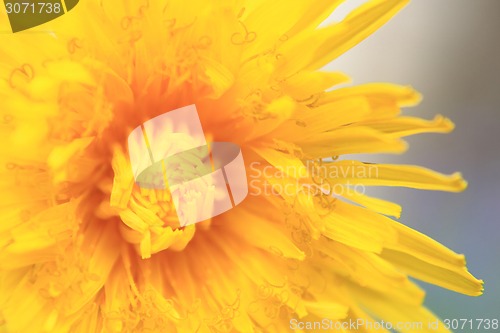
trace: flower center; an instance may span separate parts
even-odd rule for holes
[[[123,239],[133,245],[143,258],[148,258],[153,254],[168,249],[176,251],[182,251],[193,237],[196,229],[194,225],[181,227],[175,210],[170,191],[166,189],[147,189],[141,188],[135,183],[132,173],[129,160],[120,148],[115,148],[112,164],[114,173],[113,184],[108,205],[119,217],[121,221],[119,229]]]

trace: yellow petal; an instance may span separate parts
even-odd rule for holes
[[[292,74],[304,69],[317,69],[327,64],[363,40],[384,24],[404,6],[408,3],[408,0],[373,0],[354,11],[343,21],[326,28],[304,33],[288,43],[285,43],[279,52],[284,55],[278,68],[279,72]],[[297,58],[297,54],[302,55]]]
[[[398,267],[404,272],[418,279],[430,283],[461,293],[471,296],[478,296],[482,294],[483,288],[483,282],[478,280],[463,267],[459,267],[451,268],[433,264],[419,259],[409,254],[391,250],[384,250],[380,256]]]
[[[4,332],[22,332],[39,331],[50,312],[51,308],[50,303],[40,295],[36,287],[29,280],[29,274],[27,270],[23,270],[24,274],[20,276],[20,280],[16,281],[15,283],[9,284],[0,283],[0,287],[3,294],[8,293],[10,297],[16,300],[16,306],[4,306],[2,303],[2,326],[0,329]]]
[[[357,303],[374,317],[387,323],[390,323],[397,332],[408,333],[434,332],[443,333],[450,333],[442,322],[431,312],[419,304],[401,302],[394,299],[387,295],[369,291],[365,292],[362,290],[353,288],[356,298]]]
[[[143,259],[147,259],[151,257],[152,250],[151,241],[151,234],[150,230],[146,230],[140,243],[140,248],[139,248],[142,260]]]
[[[2,238],[8,242],[0,254],[0,268],[5,269],[13,269],[54,260],[60,253],[60,248],[68,243],[72,237],[76,229],[75,204],[68,203],[49,208],[36,215],[27,222],[9,231],[10,237]]]
[[[137,231],[142,234],[144,234],[148,228],[149,227],[147,223],[139,216],[130,209],[125,209],[127,210],[124,210],[119,213],[120,217],[124,224],[125,224],[132,229]]]
[[[281,255],[287,258],[292,258],[302,260],[305,258],[305,254],[296,247],[289,235],[279,225],[275,225],[274,222],[268,220],[254,213],[243,209],[238,209],[234,215],[229,213],[223,218],[228,222],[223,226],[246,242],[275,254]],[[246,221],[245,228],[241,228],[234,220]]]
[[[121,149],[115,148],[113,156],[112,165],[114,173],[113,184],[110,200],[110,206],[119,208],[124,209],[126,208],[130,199],[132,193],[134,182],[134,178],[130,164],[130,163],[125,154]]]
[[[308,5],[306,9],[304,9],[302,15],[300,19],[286,34],[289,38],[301,32],[316,28],[321,23],[326,20],[331,13],[342,3],[346,0],[318,0],[313,2],[308,2]]]
[[[282,173],[283,175],[287,175],[288,177],[300,179],[300,178],[307,177],[308,173],[306,168],[304,164],[300,159],[289,154],[284,153],[271,148],[262,147],[264,148],[255,148],[256,152],[266,160],[271,166],[263,170],[262,173],[264,173],[267,171],[272,175],[278,175]],[[272,167],[272,166],[277,170],[271,171]]]
[[[328,255],[334,262],[332,269],[336,274],[347,278],[363,287],[384,292],[394,288],[402,288],[408,281],[406,275],[400,272],[393,266],[376,254],[357,249],[343,244],[322,238],[318,243],[320,251]]]
[[[51,168],[55,172],[54,181],[56,183],[66,180],[67,175],[67,171],[66,167],[68,163],[68,161],[78,153],[79,153],[90,145],[94,139],[93,137],[89,137],[83,138],[76,139],[67,144],[54,147],[48,158],[48,163]]]
[[[294,113],[293,117],[282,125],[273,133],[275,136],[291,142],[299,142],[312,137],[320,133],[333,130],[345,125],[358,122],[366,119],[370,115],[371,109],[365,98],[346,98],[333,103],[326,104],[313,108],[301,107]]]
[[[344,198],[348,199],[378,213],[399,218],[402,210],[401,206],[392,202],[377,198],[368,196],[364,194],[354,190],[348,187],[344,187],[341,193]]]
[[[336,183],[354,185],[360,184],[366,186],[395,186],[406,187],[429,190],[437,190],[455,192],[461,192],[466,188],[467,184],[459,172],[451,175],[444,175],[422,167],[401,165],[377,164],[366,163],[355,161],[344,160],[336,162],[324,164],[324,166],[327,170],[325,171]]]
[[[310,6],[309,1],[299,0],[276,0],[272,2],[264,2],[257,8],[248,14],[243,23],[248,34],[246,35],[242,32],[242,41],[245,41],[245,36],[251,38],[252,42],[250,42],[245,51],[245,57],[251,56],[272,47],[279,39],[299,21],[303,14],[305,9]]]
[[[209,58],[207,58],[200,61],[205,72],[205,75],[209,78],[210,85],[213,91],[209,98],[218,98],[230,88],[234,82],[234,76],[232,72],[222,64],[216,61]]]
[[[87,250],[83,251],[78,249],[84,253],[88,263],[87,270],[83,273],[92,278],[87,277],[80,285],[76,285],[66,296],[69,300],[64,311],[65,315],[70,315],[75,313],[82,309],[99,291],[107,281],[109,275],[113,267],[121,252],[117,250],[120,243],[119,236],[116,232],[116,228],[112,223],[108,223],[102,230],[94,230],[85,235],[84,241],[81,248]],[[72,268],[76,270],[77,266]],[[88,250],[90,247],[91,251]]]
[[[402,86],[386,83],[369,83],[360,85],[332,90],[322,95],[318,102],[319,105],[330,103],[351,97],[363,97],[367,99],[372,107],[376,109],[385,106],[389,107],[394,106],[402,107],[413,106],[417,104],[421,101],[421,95],[412,88],[407,86]],[[392,114],[392,116],[397,115],[397,114]]]
[[[363,250],[377,253],[381,252],[385,243],[394,243],[396,234],[391,225],[391,220],[381,215],[359,207],[337,200],[331,213],[323,218],[325,229],[323,233],[326,237],[344,244]]]
[[[313,102],[312,96],[332,87],[339,84],[349,82],[350,79],[345,74],[337,72],[309,71],[302,71],[286,79],[282,84],[283,89],[285,93],[291,96],[295,99],[302,102],[307,103],[308,101]]]
[[[475,278],[468,272],[465,266],[465,259],[463,255],[459,255],[425,235],[394,221],[392,225],[398,234],[397,242],[393,244],[388,244],[382,253],[382,257],[398,266],[404,271],[418,279],[444,287],[467,295],[476,296],[482,294],[482,281]]]
[[[382,152],[389,153],[399,153],[404,152],[407,148],[406,143],[398,139],[366,127],[344,127],[329,132],[319,133],[303,140],[297,143],[303,150],[306,155],[311,158],[323,158],[347,154],[372,153],[378,153]]]
[[[346,317],[348,312],[348,306],[344,305],[333,302],[329,302],[325,301],[317,302],[310,301],[308,302],[304,302],[308,312],[320,318],[326,318],[334,320],[342,319]]]
[[[58,80],[62,81],[66,81],[77,82],[88,85],[93,85],[96,83],[95,80],[86,68],[80,63],[68,60],[58,60],[60,61],[48,62],[45,65],[48,74]]]
[[[394,119],[374,122],[366,122],[363,124],[369,126],[384,133],[389,133],[399,137],[413,135],[423,133],[450,133],[454,128],[454,124],[447,118],[438,115],[433,120],[429,121],[423,119],[412,117],[399,117]]]
[[[246,140],[251,140],[267,134],[274,135],[273,131],[292,116],[297,106],[296,102],[288,96],[283,96],[272,101],[266,106],[261,114],[256,114],[258,127],[253,121],[250,125],[252,128],[251,133],[246,138]]]

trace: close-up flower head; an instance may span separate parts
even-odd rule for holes
[[[449,165],[451,172],[441,173],[426,167],[427,162],[384,163],[371,158],[379,154],[401,154],[409,148],[406,137],[424,133],[449,133],[454,130],[453,111],[439,109],[430,120],[407,112],[405,108],[418,105],[423,97],[411,85],[411,77],[404,78],[407,84],[373,82],[357,84],[331,63],[382,27],[411,1],[405,0],[371,0],[352,7],[339,19],[332,19],[344,0],[53,0],[39,1],[3,0],[0,11],[0,333],[237,332],[421,332],[480,331],[475,321],[456,328],[451,318],[443,318],[437,306],[424,304],[428,283],[467,296],[481,296],[486,275],[474,268],[477,278],[468,271],[464,256],[414,228],[402,215],[402,206],[368,191],[379,186],[459,193],[467,189],[459,161]],[[422,206],[415,202],[407,206],[423,211],[454,209],[437,202]],[[438,160],[443,146],[429,144],[426,148]],[[489,333],[498,329],[498,318],[489,317]],[[400,62],[398,68],[411,67],[413,62]],[[445,140],[445,151],[457,146]],[[432,137],[435,143],[445,139],[446,135]],[[447,202],[460,201],[450,194]],[[464,304],[476,299],[461,297]]]

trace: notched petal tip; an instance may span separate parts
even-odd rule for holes
[[[414,106],[420,104],[423,99],[423,97],[421,93],[411,86],[403,86],[401,87],[400,88],[401,92],[400,93],[400,98],[398,101],[399,106],[404,107],[409,107]]]
[[[454,181],[450,184],[452,185],[454,190],[451,191],[455,192],[461,192],[465,190],[468,186],[468,182],[464,179],[462,174],[459,172],[455,172],[449,177]]]
[[[437,115],[433,120],[438,128],[442,130],[443,133],[447,133],[452,132],[455,128],[455,124],[448,118],[444,117],[440,115]]]

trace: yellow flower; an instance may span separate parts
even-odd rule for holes
[[[398,205],[362,194],[358,186],[382,185],[457,192],[467,187],[460,174],[442,175],[420,167],[373,164],[327,157],[356,153],[402,152],[407,148],[402,137],[425,132],[450,132],[454,125],[441,115],[430,121],[400,115],[400,107],[415,105],[421,97],[413,89],[384,83],[329,89],[347,81],[345,75],[318,70],[372,33],[408,2],[404,0],[372,0],[351,13],[344,21],[322,28],[316,28],[343,1],[335,0],[190,0],[150,1],[87,0],[63,16],[42,26],[47,33],[1,34],[0,67],[0,247],[0,331],[9,332],[267,332],[306,331],[323,317],[332,320],[321,324],[337,325],[364,320],[368,323],[422,322],[422,330],[398,328],[403,332],[447,332],[442,324],[437,330],[426,327],[437,318],[422,305],[424,292],[408,279],[408,275],[466,295],[481,295],[482,283],[467,272],[464,257],[396,221],[402,211]],[[251,192],[243,203],[224,214],[189,227],[179,227],[169,190],[142,190],[134,182],[127,151],[127,137],[133,128],[162,113],[192,104],[197,106],[205,134],[214,141],[230,141],[242,147]],[[348,326],[346,332],[370,328]]]

